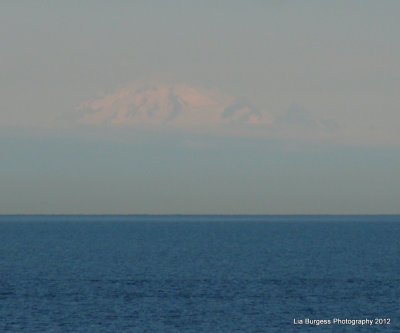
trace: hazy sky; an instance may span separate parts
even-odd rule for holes
[[[400,213],[400,40],[400,1],[177,1],[2,1],[0,7],[0,213],[251,213],[255,214],[296,213]]]

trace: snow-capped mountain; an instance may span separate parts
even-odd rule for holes
[[[86,124],[151,125],[188,126],[192,127],[223,124],[257,124],[270,123],[271,119],[267,113],[261,112],[247,104],[238,102],[235,98],[226,95],[217,90],[209,90],[181,84],[160,84],[138,84],[132,85],[83,104],[78,109],[79,113],[79,121]]]

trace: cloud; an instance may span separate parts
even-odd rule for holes
[[[248,126],[272,124],[273,120],[271,114],[265,111],[261,111],[250,105],[242,102],[217,90],[211,90],[180,84],[136,84],[103,96],[94,100],[85,102],[78,107],[78,122],[89,125],[123,126],[134,127],[160,127],[189,128],[206,128],[212,126]]]

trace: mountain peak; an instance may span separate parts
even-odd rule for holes
[[[97,125],[102,124],[135,126],[136,125],[157,125],[180,126],[199,126],[231,124],[246,124],[250,125],[270,123],[271,119],[267,114],[263,114],[255,108],[223,93],[218,90],[212,90],[180,84],[148,83],[150,84],[134,84],[83,104],[77,108],[80,113],[79,121],[86,124]]]

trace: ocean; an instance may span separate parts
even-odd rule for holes
[[[371,331],[400,332],[400,216],[213,216],[177,215],[155,216],[148,215],[112,216],[0,216],[0,332],[266,332],[327,331],[346,332]]]

